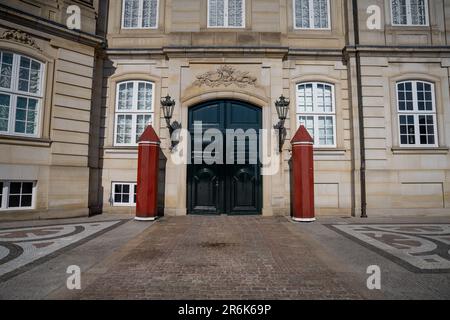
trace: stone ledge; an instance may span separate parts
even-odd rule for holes
[[[391,149],[393,154],[397,154],[416,155],[424,155],[428,154],[433,155],[445,155],[449,153],[449,148],[447,147],[427,148],[416,148],[394,147]]]
[[[16,136],[12,136],[0,135],[0,145],[7,145],[26,146],[39,147],[43,147],[47,148],[51,146],[52,142],[50,139],[35,138]]]

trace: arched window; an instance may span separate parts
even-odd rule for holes
[[[158,24],[158,20],[159,0],[123,0],[122,19],[122,28],[127,29],[148,29],[157,28]]]
[[[140,136],[148,125],[153,123],[154,109],[154,85],[152,82],[142,81],[125,81],[127,82],[122,82],[117,85],[117,91],[115,125],[115,146],[130,146],[137,145]]]
[[[327,147],[329,148],[336,147],[336,117],[334,91],[334,86],[330,84],[318,82],[309,82],[307,83],[301,83],[297,85],[297,120],[298,126],[304,125],[314,139],[314,143],[316,147]]]
[[[5,51],[0,51],[0,134],[4,134],[35,137],[39,135],[39,122],[43,96],[42,82],[44,65],[40,62],[27,56]]]
[[[428,26],[428,0],[391,0],[392,24],[395,26]]]
[[[245,0],[208,0],[208,27],[213,28],[241,28],[245,27]]]
[[[397,82],[398,115],[400,142],[400,146],[424,146],[429,147],[438,146],[435,98],[435,88],[433,83],[422,81],[411,81]]]
[[[293,0],[294,11],[294,29],[330,29],[330,0]]]

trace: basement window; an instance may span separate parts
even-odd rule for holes
[[[35,190],[36,184],[35,182],[27,181],[0,181],[0,210],[10,210],[33,209],[34,205]]]
[[[135,183],[114,182],[112,185],[112,206],[135,206],[136,202],[136,196],[137,184]]]

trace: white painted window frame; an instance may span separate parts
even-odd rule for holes
[[[405,24],[399,24],[394,22],[393,1],[395,0],[390,0],[391,14],[391,20],[392,26],[397,27],[428,27],[429,25],[429,1],[425,0],[425,17],[426,21],[425,24],[412,24],[411,2],[411,0],[406,0],[407,14],[406,13],[407,19],[407,23]]]
[[[222,26],[211,26],[210,23],[210,0],[207,0],[207,27],[210,28],[218,29],[222,28],[237,29],[242,29],[246,28],[246,19],[245,21],[246,15],[246,0],[242,0],[242,26],[229,26],[228,13],[228,8],[229,0],[224,0],[224,25]]]
[[[10,106],[8,124],[8,131],[0,131],[1,135],[36,138],[40,136],[42,117],[42,112],[44,85],[44,81],[43,77],[45,73],[45,65],[44,63],[29,56],[5,50],[0,50],[1,52],[6,53],[13,54],[13,61],[11,77],[11,88],[4,88],[0,87],[0,94],[9,95],[10,97]],[[30,98],[37,100],[36,130],[34,134],[18,133],[15,132],[15,121],[17,105],[17,97]],[[37,94],[19,90],[19,79],[20,61],[21,57],[28,58],[32,62],[36,62],[40,64],[40,69],[38,89]]]
[[[335,89],[335,85],[331,83],[326,82],[314,81],[309,81],[307,82],[300,82],[296,84],[296,115],[297,127],[300,127],[300,117],[313,117],[314,121],[314,147],[320,149],[330,149],[337,148],[336,108]],[[320,116],[329,116],[333,118],[333,135],[334,145],[324,145],[320,144],[319,132],[319,128],[318,124]],[[332,112],[325,112],[316,110],[317,90],[317,85],[319,84],[326,85],[331,87],[332,103]],[[299,87],[302,85],[313,84],[313,112],[304,112],[300,110],[299,99]]]
[[[1,183],[3,183],[2,194],[2,200],[0,204],[0,212],[5,211],[18,211],[31,210],[35,209],[36,197],[37,185],[37,181],[25,180],[0,180]],[[14,207],[10,208],[9,206],[10,184],[15,182],[20,183],[31,183],[33,184],[32,193],[32,197],[31,206],[27,207]]]
[[[318,28],[314,27],[314,21],[315,23],[314,16],[314,8],[313,4],[314,0],[309,0],[309,17],[310,27],[308,28],[301,27],[297,27],[296,22],[296,11],[295,0],[292,0],[293,14],[293,22],[294,30],[306,30],[327,31],[331,30],[331,7],[330,0],[327,0],[328,26],[327,28]]]
[[[159,16],[160,0],[155,0],[157,1],[156,14],[156,19],[155,26],[146,27],[142,27],[143,23],[143,0],[139,0],[139,11],[138,16],[139,26],[137,27],[125,27],[124,23],[125,21],[125,4],[126,0],[122,0],[122,15],[121,28],[125,30],[137,30],[135,29],[145,30],[158,29],[159,23]]]
[[[404,80],[396,82],[396,88],[397,110],[398,135],[399,143],[400,147],[409,148],[431,148],[439,146],[438,127],[437,119],[436,104],[436,99],[435,84],[431,82],[427,81],[419,80]],[[434,128],[435,144],[420,144],[420,134],[419,115],[433,115]],[[400,116],[408,116],[410,115],[414,116],[415,140],[415,144],[401,144],[400,120]],[[418,104],[417,83],[422,83],[431,85],[432,91],[432,111],[418,109]],[[413,110],[400,110],[400,103],[399,96],[398,85],[403,83],[412,83],[413,103]]]
[[[136,191],[137,193],[137,183],[135,182],[112,182],[111,196],[112,198],[112,206],[119,207],[135,207],[136,203],[134,201],[134,195]],[[118,185],[129,185],[130,189],[129,196],[129,202],[127,203],[119,202],[115,202],[115,186]]]
[[[131,147],[139,145],[136,139],[136,119],[138,115],[151,115],[151,120],[150,124],[153,124],[155,120],[154,117],[155,88],[155,83],[150,81],[144,80],[128,80],[126,81],[118,82],[116,86],[115,116],[114,119],[114,146],[123,147]],[[118,119],[119,115],[132,115],[132,136],[131,143],[117,143],[117,131]],[[152,85],[152,95],[151,108],[149,111],[141,110],[137,109],[138,101],[138,93],[139,83],[144,83]],[[119,86],[128,83],[133,83],[133,87],[132,110],[119,110]]]

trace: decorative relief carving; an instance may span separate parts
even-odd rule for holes
[[[248,72],[243,72],[236,70],[230,66],[224,65],[219,67],[216,71],[212,71],[196,76],[197,80],[193,84],[200,87],[203,85],[211,87],[216,87],[223,86],[227,87],[233,84],[241,88],[243,88],[249,85],[255,86],[257,81],[256,77],[250,76]]]
[[[0,39],[10,40],[13,41],[21,43],[32,47],[40,51],[42,51],[31,36],[28,34],[19,30],[7,30],[1,35]]]

